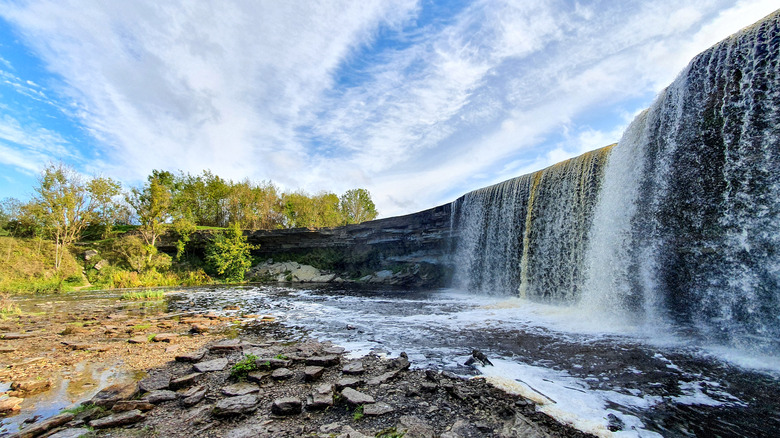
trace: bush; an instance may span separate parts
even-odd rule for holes
[[[251,266],[251,262],[250,251],[255,247],[246,242],[246,238],[237,224],[232,227],[215,236],[213,240],[209,243],[206,249],[206,258],[209,268],[218,275],[230,282],[238,282],[243,280],[245,273]]]

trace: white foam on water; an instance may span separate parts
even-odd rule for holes
[[[601,437],[662,437],[658,433],[647,430],[639,418],[607,408],[608,402],[628,407],[648,409],[662,400],[658,397],[640,397],[611,391],[589,390],[587,384],[582,380],[571,376],[564,372],[495,358],[492,366],[479,367],[488,382],[509,393],[519,395],[532,400],[537,404],[537,409],[563,423],[585,432]],[[608,429],[610,413],[624,422],[625,430],[613,432]]]

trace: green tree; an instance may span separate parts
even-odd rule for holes
[[[133,188],[126,196],[127,203],[131,205],[139,221],[141,234],[147,247],[147,263],[151,263],[153,257],[156,252],[156,240],[165,232],[165,224],[171,217],[171,205],[172,197],[170,185],[166,185],[165,177],[154,173],[149,176],[146,184],[141,188]]]
[[[371,198],[370,192],[366,189],[358,188],[349,190],[342,195],[340,199],[340,206],[344,221],[344,224],[356,224],[375,219],[378,214],[376,210],[375,205]]]
[[[111,231],[112,227],[120,216],[121,207],[115,198],[121,194],[121,183],[109,177],[96,177],[87,183],[88,189],[95,205],[95,218],[94,225],[102,227],[102,237],[107,238]]]
[[[51,164],[44,169],[38,181],[32,207],[44,229],[55,242],[55,269],[59,270],[64,252],[66,247],[77,239],[86,226],[94,217],[95,205],[94,198],[89,196],[88,186],[80,175],[73,169],[63,164]]]
[[[238,282],[243,280],[246,272],[251,266],[251,251],[255,246],[248,244],[238,224],[234,224],[233,226],[221,233],[215,236],[213,240],[209,243],[206,249],[206,259],[210,267],[220,276],[231,282]]]

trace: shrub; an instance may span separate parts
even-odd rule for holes
[[[231,368],[230,377],[239,380],[245,380],[249,372],[259,369],[256,363],[257,357],[251,354],[247,354],[242,360],[238,362]]]
[[[238,282],[243,280],[245,273],[251,266],[250,250],[255,248],[246,242],[246,238],[236,223],[234,226],[215,236],[206,249],[206,259],[211,269],[229,282]]]

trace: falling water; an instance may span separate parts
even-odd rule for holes
[[[512,293],[533,300],[578,305],[584,315],[617,314],[640,326],[670,325],[702,340],[770,354],[780,351],[780,113],[780,11],[697,56],[656,101],[631,124],[616,147],[603,148],[546,169],[467,194],[453,204],[453,223],[460,235],[455,251],[455,285],[484,293]]]

